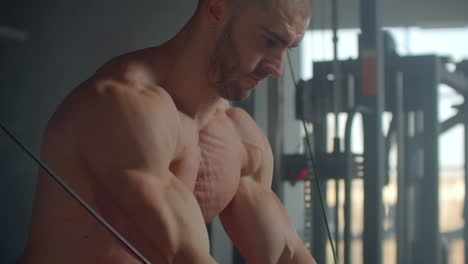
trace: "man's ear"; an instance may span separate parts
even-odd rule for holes
[[[210,20],[214,22],[222,22],[226,20],[230,17],[232,10],[232,5],[231,0],[205,0],[205,8]]]

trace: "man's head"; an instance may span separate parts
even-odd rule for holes
[[[304,32],[307,28],[311,13],[311,0],[200,0],[197,13],[205,20],[210,27],[215,46],[210,57],[210,67],[209,78],[221,97],[230,100],[241,100],[246,98],[254,87],[267,76],[280,76],[283,71],[284,62],[287,50],[296,46],[302,40]]]

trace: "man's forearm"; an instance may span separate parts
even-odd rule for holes
[[[298,245],[294,251],[294,255],[292,260],[291,260],[290,264],[316,264],[316,263],[312,256],[304,245],[302,243]]]
[[[203,255],[198,252],[188,253],[188,255],[186,251],[186,253],[181,253],[177,255],[173,263],[174,264],[185,264],[189,263],[196,264],[218,264],[213,257],[212,258],[209,254]]]

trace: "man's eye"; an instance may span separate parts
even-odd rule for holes
[[[278,45],[278,41],[276,39],[266,38],[266,43],[267,47],[268,47],[272,48],[277,46]]]

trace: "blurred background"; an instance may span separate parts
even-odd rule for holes
[[[286,67],[283,77],[270,79],[261,84],[247,101],[234,104],[247,110],[256,120],[268,136],[275,155],[275,171],[273,188],[284,203],[299,233],[319,263],[334,263],[321,206],[321,199],[316,187],[320,183],[329,227],[340,263],[393,264],[425,263],[456,264],[468,263],[466,242],[468,235],[465,226],[467,137],[465,96],[468,92],[468,2],[461,0],[364,0],[356,1],[314,0],[313,15],[310,27],[300,47],[291,52],[289,57],[294,71]],[[92,75],[99,66],[115,56],[135,50],[158,45],[172,37],[192,15],[197,1],[119,0],[44,1],[2,0],[0,4],[0,119],[37,154],[45,125],[59,103],[75,87]],[[0,133],[0,263],[16,263],[26,244],[35,189],[37,166],[15,146],[5,134]],[[245,263],[230,242],[217,219],[210,225],[211,253],[220,263],[233,264]],[[306,138],[310,139],[316,165],[310,163]],[[306,122],[307,134],[302,128],[302,119]]]

